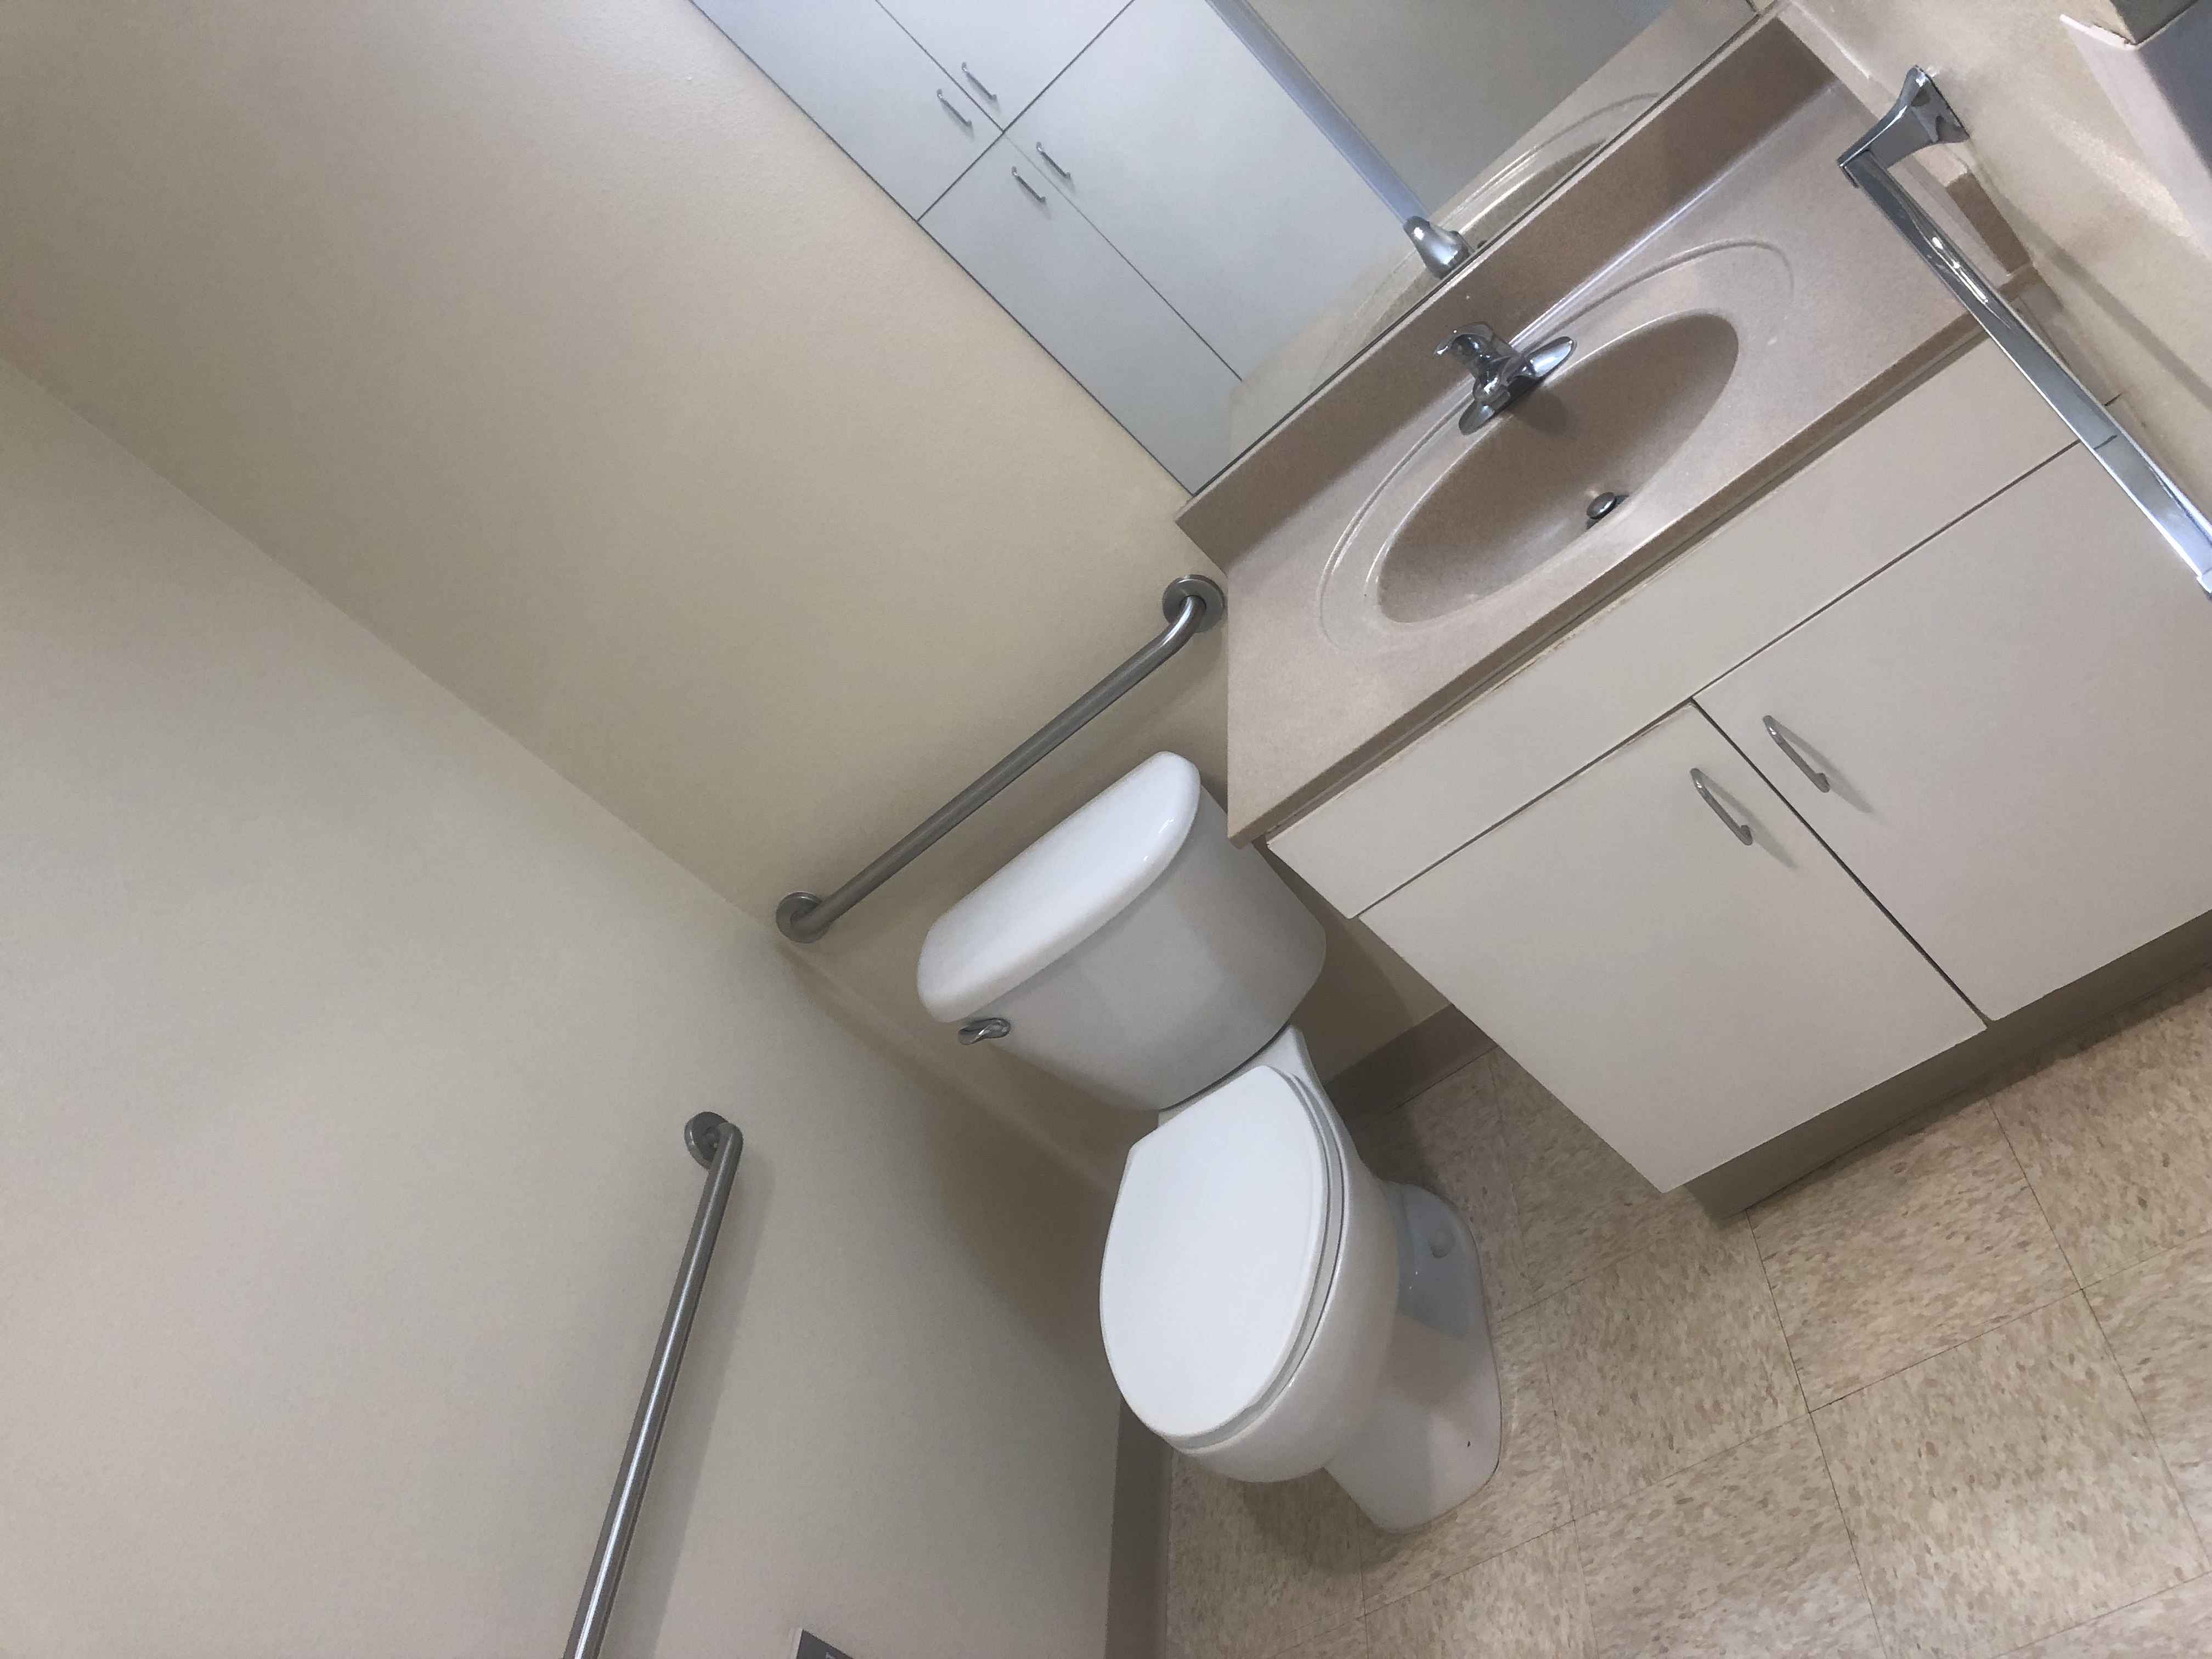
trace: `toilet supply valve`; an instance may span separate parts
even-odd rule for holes
[[[1000,1039],[1010,1035],[1012,1027],[1008,1021],[1000,1017],[987,1017],[969,1021],[957,1029],[957,1040],[963,1046],[970,1046],[981,1042]]]

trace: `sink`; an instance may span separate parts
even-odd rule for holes
[[[1571,565],[1589,574],[1558,579],[1580,586],[1605,578],[1625,548],[1646,538],[1668,511],[1679,473],[1747,363],[1757,360],[1788,309],[1790,269],[1776,251],[1755,243],[1729,243],[1702,249],[1572,304],[1522,334],[1521,345],[1565,333],[1577,343],[1574,357],[1535,391],[1470,436],[1459,433],[1456,418],[1472,394],[1462,381],[1431,408],[1407,452],[1350,522],[1323,577],[1322,626],[1343,647],[1384,650],[1480,612],[1535,575]],[[1594,519],[1591,505],[1607,495],[1619,500]]]
[[[1376,597],[1383,615],[1397,622],[1425,622],[1495,592],[1543,563],[1593,528],[1586,512],[1594,499],[1610,493],[1632,501],[1697,429],[1720,396],[1738,360],[1738,336],[1729,320],[1708,312],[1662,319],[1576,359],[1476,436],[1404,521],[1381,560]]]

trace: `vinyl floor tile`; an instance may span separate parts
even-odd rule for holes
[[[2212,1651],[2212,1577],[2204,1577],[2106,1615],[2090,1623],[2016,1651],[2016,1659],[2203,1659]]]
[[[1331,1479],[1320,1472],[1295,1481],[1271,1484],[1236,1483],[1178,1456],[1172,1469],[1165,1648],[1170,1659],[1265,1659],[1351,1623],[1359,1613],[1359,1566],[1371,1526]]]
[[[2169,1476],[2084,1298],[2076,1293],[1822,1408],[1814,1419],[1893,1659],[1984,1659],[2079,1624],[2203,1572],[2207,1563]]]
[[[1784,1425],[1576,1524],[1595,1653],[1601,1659],[1884,1659],[1873,1613],[1817,1439],[1808,1421]]]
[[[2094,1282],[2212,1229],[2212,989],[2195,994],[2013,1084],[1992,1097],[1992,1103],[2074,1267],[2084,1283]]]
[[[1990,1108],[1979,1103],[1887,1137],[1753,1211],[1750,1218],[1808,1403],[1815,1407],[2071,1292],[2076,1281]]]
[[[2091,1288],[2087,1298],[2203,1538],[2212,1539],[2212,1234],[2156,1256]]]
[[[1509,1317],[1533,1303],[1522,1253],[1522,1229],[1504,1161],[1500,1126],[1486,1054],[1402,1107],[1364,1119],[1350,1126],[1362,1159],[1379,1178],[1422,1187],[1444,1198],[1467,1218],[1474,1236],[1492,1318]]]
[[[1531,1294],[1540,1299],[1636,1250],[1668,1201],[1592,1131],[1500,1050],[1474,1063],[1491,1066],[1491,1094],[1499,1112],[1503,1151],[1521,1222],[1522,1250]]]
[[[1493,1049],[1412,1102],[1404,1109],[1413,1139],[1423,1150],[1433,1174],[1433,1189],[1461,1210],[1474,1232],[1493,1319],[1509,1316],[1533,1304],[1534,1296],[1522,1255],[1522,1226],[1507,1167],[1499,1101],[1504,1091],[1517,1086],[1506,1069],[1519,1070]]]
[[[1374,1611],[1364,1620],[1371,1659],[1594,1659],[1575,1545],[1568,1529],[1562,1528]]]
[[[1748,1225],[1740,1220],[1716,1224],[1685,1194],[1672,1195],[1663,1227],[1652,1228],[1645,1247],[1545,1301],[1547,1366],[1566,1451],[1576,1513],[1588,1514],[1805,1413],[1802,1400]]]
[[[1350,1624],[1283,1651],[1273,1659],[1370,1659],[1364,1621],[1355,1620]]]
[[[1534,1310],[1492,1323],[1505,1425],[1498,1468],[1474,1498],[1437,1521],[1410,1534],[1374,1534],[1375,1548],[1364,1573],[1364,1600],[1370,1606],[1390,1601],[1561,1525],[1570,1514],[1566,1466],[1550,1394],[1544,1358],[1541,1316]]]

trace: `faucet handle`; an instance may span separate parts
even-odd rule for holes
[[[1435,356],[1452,357],[1467,368],[1478,380],[1487,379],[1513,356],[1511,344],[1488,325],[1479,322],[1453,331],[1436,349]]]

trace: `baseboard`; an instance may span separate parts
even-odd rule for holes
[[[1457,1008],[1448,1006],[1389,1041],[1327,1081],[1330,1098],[1340,1115],[1348,1121],[1403,1104],[1496,1045]]]
[[[2146,1005],[2212,962],[2212,914],[2206,915],[1990,1025],[1977,1036],[1686,1183],[1702,1205],[1716,1217],[1737,1213],[1912,1115],[1950,1099],[1988,1093],[2152,1012]]]
[[[1104,1659],[1162,1659],[1164,1645],[1170,1455],[1169,1449],[1124,1406],[1121,1409],[1118,1437],[1110,1547]]]

